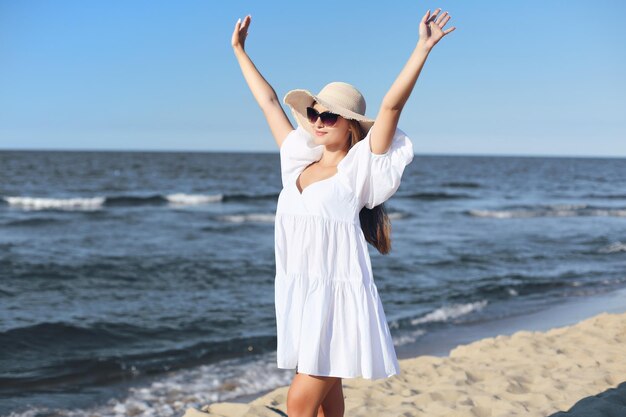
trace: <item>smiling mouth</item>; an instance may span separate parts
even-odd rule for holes
[[[315,131],[316,135],[321,136],[326,134],[328,132]]]

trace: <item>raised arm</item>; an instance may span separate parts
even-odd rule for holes
[[[411,93],[418,77],[432,48],[444,36],[453,31],[455,27],[442,31],[443,28],[450,18],[448,11],[438,16],[442,8],[438,8],[431,17],[429,9],[420,21],[419,32],[419,40],[412,54],[397,78],[383,99],[379,112],[372,127],[371,142],[371,151],[376,154],[383,154],[387,152],[391,144],[392,139],[397,127],[401,112]]]
[[[239,63],[241,70],[248,85],[265,116],[271,131],[279,148],[280,148],[284,139],[294,128],[286,115],[274,90],[270,84],[266,81],[257,69],[250,58],[244,50],[244,46],[251,20],[251,16],[247,15],[241,25],[241,18],[236,22],[234,31],[232,35],[232,46],[236,57]]]

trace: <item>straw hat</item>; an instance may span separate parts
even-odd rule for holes
[[[306,113],[306,108],[313,105],[315,101],[329,110],[328,111],[338,114],[347,119],[357,120],[366,134],[369,130],[376,120],[365,117],[366,103],[364,97],[354,86],[344,82],[331,82],[322,88],[322,89],[316,96],[306,89],[295,89],[288,92],[284,97],[283,102],[289,106],[298,124],[314,135],[314,130],[308,120]]]

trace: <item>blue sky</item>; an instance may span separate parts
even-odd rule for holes
[[[229,42],[237,18],[253,15],[245,50],[281,99],[288,90],[302,87],[316,93],[331,80],[353,83],[365,96],[368,116],[375,118],[380,102],[408,59],[418,39],[418,22],[427,9],[443,8],[453,16],[447,26],[458,27],[433,49],[398,123],[413,141],[416,154],[626,156],[626,28],[626,3],[621,1],[401,1],[385,2],[341,1],[330,2],[176,1],[0,1],[0,149],[86,149],[236,151],[278,151],[264,117],[244,79]],[[283,105],[294,126],[295,120]]]

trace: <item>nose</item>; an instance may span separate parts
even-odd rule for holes
[[[313,126],[317,128],[318,129],[322,128],[324,126],[322,122],[320,117],[318,115],[318,117],[314,123],[313,122]]]

